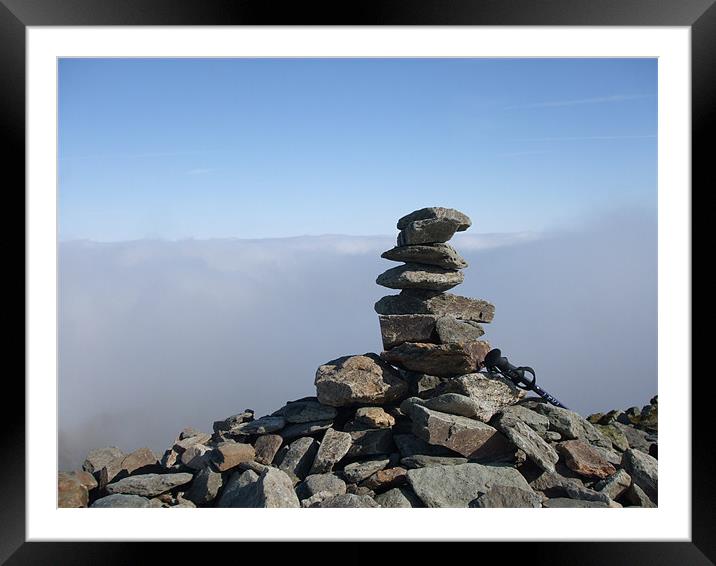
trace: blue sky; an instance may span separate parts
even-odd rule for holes
[[[145,238],[255,238],[329,234],[371,235],[392,233],[397,217],[425,205],[453,206],[471,215],[475,232],[544,231],[602,211],[637,207],[657,211],[657,61],[650,59],[63,59],[59,62],[59,226],[61,239],[126,240]]]

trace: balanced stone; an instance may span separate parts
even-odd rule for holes
[[[435,218],[433,219],[417,220],[408,224],[400,232],[397,239],[397,245],[401,246],[421,244],[444,243],[451,239],[460,225],[459,221],[449,218]]]
[[[445,218],[457,221],[458,225],[457,231],[466,231],[471,225],[471,221],[469,217],[456,209],[440,207],[426,207],[410,213],[400,218],[397,223],[397,229],[402,230],[409,224],[415,221],[420,220]]]
[[[405,342],[437,342],[435,332],[435,328],[438,317],[434,315],[415,314],[407,314],[405,315],[380,315],[379,318],[383,345],[386,350],[392,348]]]
[[[493,320],[495,308],[491,303],[478,299],[474,299],[448,293],[415,289],[405,289],[400,294],[385,296],[375,303],[375,310],[378,314],[389,315],[412,314],[432,314],[440,316],[451,315],[462,319],[488,323]]]
[[[441,377],[448,377],[471,373],[478,370],[490,348],[489,342],[483,341],[473,341],[469,342],[450,344],[404,343],[396,347],[381,353],[381,357],[388,362],[408,370]]]
[[[383,253],[381,257],[389,260],[410,263],[432,265],[446,269],[461,269],[466,268],[468,264],[458,253],[453,247],[445,243],[436,243],[429,245],[417,245],[397,246]]]
[[[408,386],[396,370],[382,360],[375,354],[370,353],[360,356],[347,356],[333,360],[319,367],[316,373],[315,382],[319,401],[323,404],[335,407],[363,404],[382,404],[397,401],[407,396]]]
[[[457,343],[473,341],[477,340],[484,334],[484,330],[480,324],[471,320],[462,320],[458,318],[450,316],[444,316],[437,319],[435,328],[438,340],[438,342],[443,344],[450,343]]]
[[[464,275],[461,271],[444,269],[440,267],[408,263],[407,264],[389,269],[377,277],[376,283],[385,287],[396,289],[420,289],[436,291],[445,291],[460,284],[464,281]]]

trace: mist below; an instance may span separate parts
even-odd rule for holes
[[[189,426],[210,432],[213,421],[252,407],[259,416],[275,411],[287,401],[316,393],[313,382],[317,366],[339,356],[382,351],[379,326],[373,305],[381,296],[398,292],[376,286],[375,277],[397,264],[380,258],[380,253],[393,246],[394,235],[378,236],[313,236],[258,240],[141,240],[117,243],[63,242],[59,247],[59,469],[78,468],[89,449],[114,444],[127,452],[146,445],[161,455],[182,428]],[[494,323],[487,325],[485,338],[516,364],[534,367],[539,385],[581,414],[645,404],[657,391],[657,236],[655,215],[633,211],[594,220],[574,229],[542,234],[457,234],[451,242],[469,262],[464,283],[451,292],[492,301],[497,308]]]

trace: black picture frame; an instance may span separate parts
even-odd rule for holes
[[[27,26],[168,25],[390,25],[686,26],[691,29],[692,123],[692,186],[705,185],[711,157],[707,137],[713,137],[716,100],[716,0],[402,0],[278,5],[269,1],[205,0],[0,0],[0,109],[6,174],[13,172],[11,188],[25,186],[25,35]],[[692,401],[692,453],[699,456],[692,461],[692,542],[603,542],[453,543],[447,551],[451,557],[461,554],[470,560],[484,560],[489,549],[519,563],[580,564],[664,564],[695,565],[716,563],[716,492],[713,481],[716,477],[708,404],[708,372],[692,375],[689,360],[684,360],[684,374],[668,379],[691,379]],[[170,551],[161,543],[25,542],[25,440],[24,385],[17,377],[6,377],[3,398],[12,401],[19,412],[5,423],[0,488],[0,561],[9,564],[132,564],[148,562],[155,551],[166,560],[188,561],[193,549],[186,544]],[[336,549],[341,563],[387,558],[375,543],[350,543],[352,548]],[[254,543],[241,543],[240,560],[269,556]],[[282,552],[293,553],[292,544],[272,545],[271,562]],[[529,525],[505,525],[516,536],[529,534]],[[400,549],[402,562],[413,552],[424,552],[424,545],[411,545],[412,550]],[[9,351],[15,351],[16,332],[8,343]],[[211,557],[205,546],[197,550],[206,559]],[[24,210],[24,198],[19,206]]]

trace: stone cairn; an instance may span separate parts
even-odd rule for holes
[[[591,415],[586,419],[576,413],[525,395],[510,382],[479,371],[490,345],[482,339],[482,324],[491,322],[495,308],[487,302],[444,292],[462,282],[466,263],[447,242],[457,232],[470,227],[469,217],[453,209],[426,207],[398,220],[398,245],[381,256],[405,264],[380,274],[377,283],[402,292],[381,298],[376,304],[385,352],[339,357],[320,366],[315,375],[316,396],[300,398],[259,419],[249,409],[213,423],[213,433],[184,429],[160,458],[147,447],[128,453],[112,446],[89,451],[81,470],[58,473],[58,506],[64,507],[646,507],[657,505],[658,397],[644,407]]]

